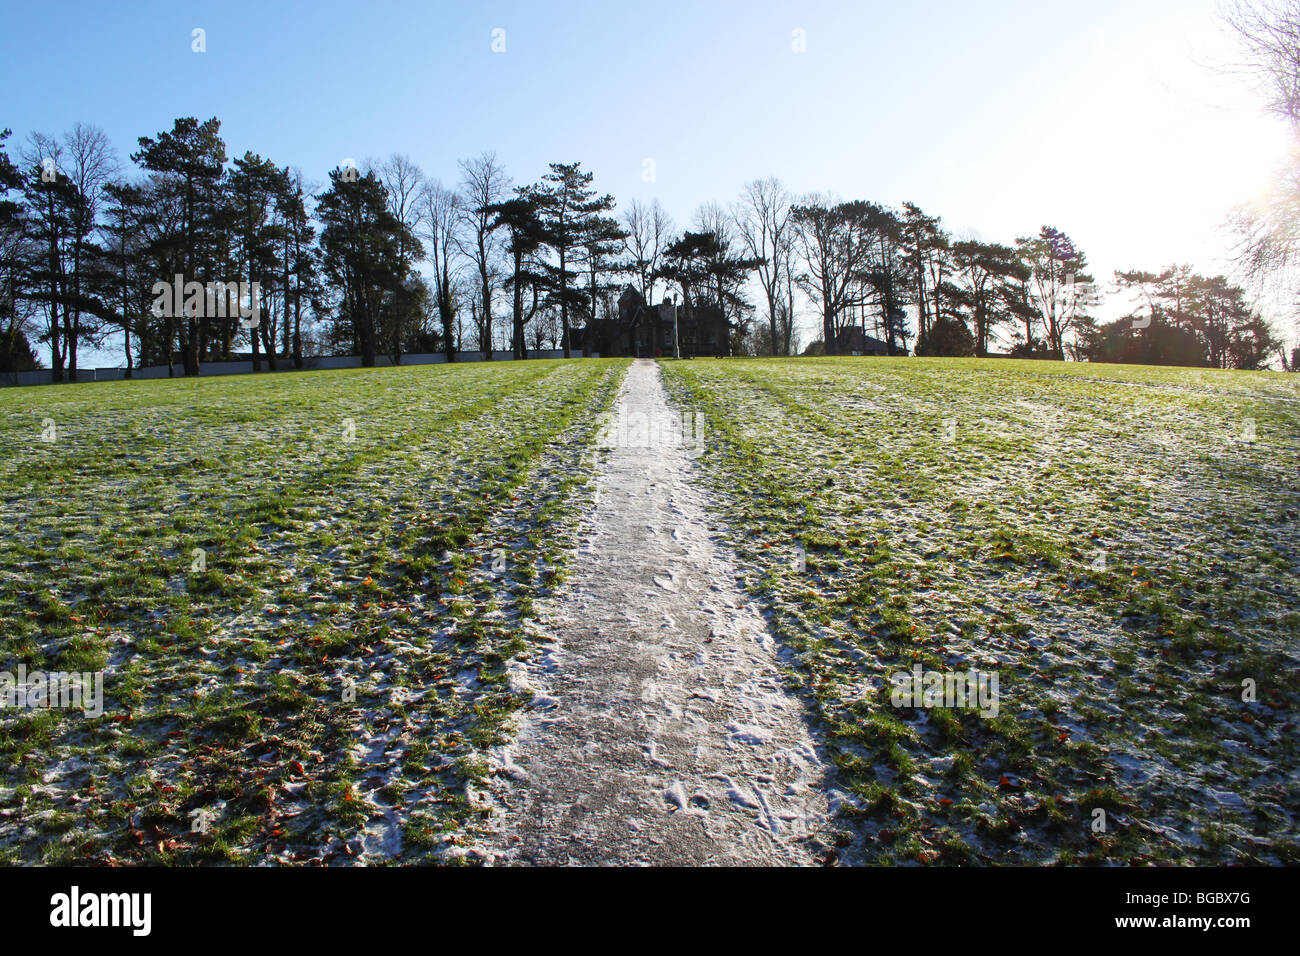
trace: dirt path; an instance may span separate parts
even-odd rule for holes
[[[809,864],[821,853],[827,808],[825,767],[804,722],[804,705],[784,691],[777,667],[777,649],[761,618],[737,586],[735,565],[713,531],[704,496],[692,479],[692,434],[681,440],[679,414],[670,409],[656,363],[640,359],[631,366],[619,397],[612,447],[601,461],[594,509],[586,518],[569,582],[540,611],[544,632],[554,638],[549,651],[514,671],[513,679],[535,691],[534,703],[520,719],[516,741],[494,753],[493,839],[488,851],[499,863],[579,864]]]

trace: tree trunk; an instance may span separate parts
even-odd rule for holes
[[[66,348],[66,352],[68,359],[69,380],[73,382],[77,381],[77,356],[80,333],[80,239],[74,252],[73,269],[74,304],[71,310],[65,308],[65,323],[68,332]]]
[[[124,346],[126,365],[125,378],[132,378],[132,360],[130,340],[130,287],[125,247],[123,249],[122,291],[123,295],[122,304],[122,322],[124,334]]]
[[[517,252],[515,256],[515,271],[513,305],[513,348],[515,359],[526,359],[526,343],[524,337],[523,301],[521,285],[522,254]]]
[[[564,359],[571,359],[570,334],[568,317],[566,257],[564,247],[560,248],[560,296],[563,348]]]
[[[254,330],[255,334],[260,332],[262,336],[267,358],[268,369],[273,372],[278,370],[278,365],[273,341],[272,340],[268,324],[263,324],[256,330]]]
[[[62,354],[61,350],[62,334],[56,319],[53,325],[52,333],[50,339],[52,380],[56,382],[63,382],[63,375]],[[51,306],[52,314],[57,315],[57,309],[52,301]]]
[[[301,328],[301,289],[296,289],[294,300],[293,347],[293,359],[295,368],[300,369],[304,368],[304,361],[302,351]]]
[[[484,331],[483,340],[480,344],[485,354],[485,360],[492,361],[492,324],[491,301],[491,285],[487,267],[486,250],[482,237],[480,237],[479,244],[480,255],[479,264],[482,292],[482,308],[481,327]]]
[[[188,339],[186,343],[185,360],[186,375],[196,376],[200,375],[199,362],[199,327],[195,319],[190,318],[187,322]]]
[[[788,356],[791,351],[794,315],[794,297],[793,293],[794,287],[793,281],[787,271],[787,310],[783,330],[783,350],[782,354]]]
[[[260,313],[259,314],[259,325],[248,330],[251,342],[252,362],[252,370],[256,373],[261,371],[261,362],[259,350],[259,334],[261,330]],[[250,293],[250,306],[252,305],[253,273],[250,254],[250,260],[248,272],[248,278]],[[242,306],[242,302],[238,304]]]
[[[376,359],[375,324],[368,294],[363,293],[361,297],[361,326],[360,330],[361,336],[362,366],[367,367],[374,367]]]
[[[767,295],[769,310],[770,340],[770,349],[773,355],[778,354],[779,340],[778,323],[776,311],[775,296],[770,291]]]

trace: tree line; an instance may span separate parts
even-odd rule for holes
[[[444,186],[403,155],[361,169],[348,162],[330,171],[324,188],[309,186],[300,171],[249,151],[230,162],[218,120],[186,117],[154,136],[141,136],[125,170],[103,131],[81,123],[60,138],[34,132],[10,159],[0,132],[0,370],[19,370],[47,360],[55,380],[76,379],[79,351],[120,337],[127,367],[165,364],[174,374],[197,375],[201,363],[250,354],[254,368],[303,367],[306,354],[359,354],[364,365],[414,352],[508,349],[516,358],[546,346],[572,354],[574,328],[617,315],[618,291],[630,282],[649,303],[662,293],[720,310],[728,322],[730,354],[793,354],[801,312],[814,313],[821,336],[802,351],[835,354],[853,346],[848,329],[880,339],[893,354],[984,356],[1006,340],[1012,355],[1256,368],[1282,348],[1240,289],[1223,277],[1198,277],[1187,267],[1116,273],[1116,287],[1138,301],[1133,316],[1102,325],[1091,314],[1102,296],[1084,254],[1064,232],[1049,226],[1007,245],[951,236],[940,220],[908,202],[900,208],[824,195],[793,196],[773,177],[749,182],[736,202],[702,204],[689,227],[679,231],[658,201],[635,201],[620,211],[580,163],[553,163],[536,182],[516,184],[491,151],[459,162],[460,181]],[[260,321],[249,328],[234,309],[158,309],[158,288],[178,276],[201,284],[243,282],[260,290]]]

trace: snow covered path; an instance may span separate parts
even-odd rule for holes
[[[691,435],[680,441],[680,415],[669,407],[656,363],[638,359],[628,371],[615,413],[621,425],[600,463],[593,511],[586,517],[568,583],[539,610],[544,633],[553,638],[546,653],[516,668],[513,678],[537,694],[510,745],[494,752],[492,837],[487,850],[499,864],[811,864],[826,844],[826,768],[806,726],[804,705],[785,691],[777,667],[777,649],[762,620],[737,585],[735,566],[712,530],[705,496],[692,479]]]

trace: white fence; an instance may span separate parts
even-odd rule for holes
[[[310,356],[304,358],[304,370],[362,368],[360,356]],[[53,373],[50,369],[13,373],[0,373],[0,385],[17,386],[53,384]],[[246,374],[254,372],[251,360],[200,363],[200,377]],[[124,380],[126,371],[123,367],[103,369],[77,369],[77,383]],[[401,355],[400,365],[424,365],[447,363],[445,352]],[[155,379],[169,377],[166,365],[134,368],[132,372],[132,379]],[[481,351],[462,351],[455,354],[455,363],[486,361],[486,354]],[[563,357],[563,350],[528,350],[527,359],[555,359]],[[296,371],[292,359],[277,358],[278,372]],[[492,361],[513,361],[513,352],[493,351]],[[391,367],[393,363],[389,355],[376,356],[375,367]],[[175,366],[175,377],[183,378],[183,369],[179,363]],[[570,354],[580,358],[585,353],[575,350]],[[270,371],[263,356],[263,372]]]

